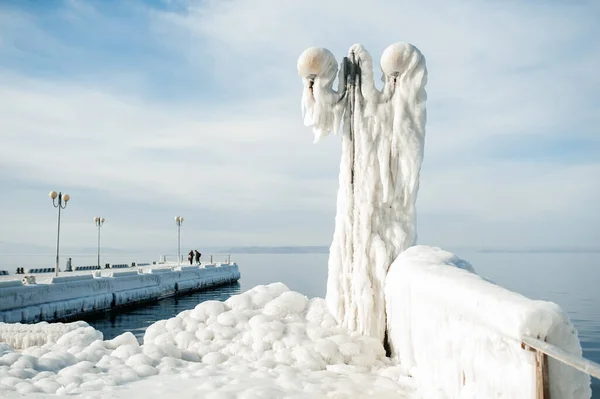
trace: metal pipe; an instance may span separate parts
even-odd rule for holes
[[[527,337],[522,337],[522,344],[539,351],[580,371],[588,374],[600,380],[600,364],[594,362],[566,351],[558,347],[535,338]]]

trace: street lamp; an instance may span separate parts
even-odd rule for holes
[[[354,44],[340,64],[328,49],[312,47],[304,51],[298,60],[298,72],[303,81],[302,106],[304,124],[312,128],[316,141],[330,133],[340,133],[342,145],[335,226],[328,265],[328,278],[326,298],[328,308],[334,310],[334,316],[342,326],[359,333],[385,340],[386,324],[384,286],[387,270],[400,253],[416,243],[416,203],[424,146],[426,118],[426,96],[427,71],[425,58],[416,47],[408,43],[398,42],[387,47],[380,58],[383,86],[381,91],[375,86],[372,57],[362,45]],[[360,295],[365,286],[369,287],[373,295]],[[338,89],[332,87],[337,77]]]
[[[105,218],[101,217],[95,217],[94,220],[95,224],[98,228],[98,238],[97,257],[97,264],[99,270],[100,268],[100,238],[101,228],[104,222],[105,222]]]
[[[59,252],[60,230],[60,225],[61,209],[65,209],[70,198],[69,194],[62,194],[62,192],[50,191],[49,196],[53,202],[53,207],[58,208],[57,231],[57,245],[56,249],[55,270],[55,275],[58,276],[59,266]]]
[[[176,216],[175,218],[176,226],[177,224],[178,238],[178,266],[180,266],[181,259],[180,248],[180,234],[181,226],[184,220],[184,218],[180,216]]]

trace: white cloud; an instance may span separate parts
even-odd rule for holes
[[[47,86],[26,91],[24,82],[17,80],[12,84],[20,89],[0,87],[0,127],[4,133],[0,163],[18,166],[41,181],[59,176],[63,184],[105,190],[132,188],[127,195],[139,199],[152,194],[171,196],[169,200],[184,203],[195,203],[200,196],[204,204],[220,208],[232,207],[242,200],[254,199],[245,205],[250,211],[254,206],[281,207],[303,207],[308,203],[288,194],[295,186],[309,195],[315,185],[321,184],[321,179],[291,181],[273,166],[292,161],[300,168],[302,163],[327,162],[322,156],[316,160],[314,154],[306,153],[306,161],[291,151],[297,145],[311,146],[309,137],[300,125],[288,129],[289,119],[268,115],[240,115],[229,117],[211,115],[205,122],[201,113],[192,116],[189,112],[101,92]],[[215,193],[227,194],[220,198]],[[286,201],[278,201],[282,195]]]
[[[497,136],[531,134],[542,138],[550,132],[593,140],[585,126],[599,121],[594,108],[600,81],[593,66],[600,64],[599,40],[589,33],[594,27],[593,11],[577,5],[524,5],[518,2],[402,2],[378,0],[372,2],[322,1],[287,2],[281,1],[195,1],[183,12],[151,10],[148,30],[154,34],[157,45],[169,47],[190,65],[232,97],[223,99],[213,91],[185,93],[185,100],[172,101],[148,96],[142,84],[118,84],[132,72],[88,82],[28,77],[18,70],[0,72],[0,169],[11,169],[16,179],[82,190],[94,190],[130,210],[144,202],[170,209],[214,213],[227,218],[227,210],[242,223],[198,224],[186,226],[194,239],[215,245],[328,244],[333,226],[339,145],[336,137],[314,147],[310,131],[301,125],[299,101],[301,86],[295,67],[297,57],[305,47],[315,45],[329,47],[340,59],[352,43],[363,42],[376,58],[393,40],[411,41],[423,50],[430,68],[428,136],[419,211],[425,217],[421,236],[435,240],[432,244],[475,245],[488,243],[477,239],[482,233],[499,242],[513,242],[510,230],[523,223],[522,245],[544,242],[547,234],[541,220],[557,220],[556,229],[574,231],[552,245],[579,240],[597,231],[582,215],[593,213],[600,191],[597,181],[600,160],[571,164],[487,158],[479,153],[483,144],[489,145]],[[169,239],[171,232],[147,226],[139,214],[121,226],[114,220],[116,244],[131,236],[131,246],[151,246]],[[44,30],[21,13],[22,23],[15,19],[11,29],[32,28],[32,40],[41,40]],[[99,13],[76,2],[69,15],[75,20],[83,13],[87,22]],[[20,228],[25,231],[36,225],[36,219],[24,218]],[[15,230],[0,230],[0,240],[11,241]],[[73,224],[71,232],[88,231],[84,221],[79,229]],[[439,215],[440,224],[429,223],[429,215]],[[89,241],[74,233],[70,240]],[[67,44],[48,42],[66,51]],[[82,205],[80,217],[92,210]],[[580,41],[587,38],[590,43],[586,50]],[[30,210],[17,207],[18,215]]]

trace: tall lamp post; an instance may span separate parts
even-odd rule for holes
[[[97,239],[98,243],[97,250],[97,264],[99,270],[100,268],[100,242],[101,228],[104,222],[105,222],[105,218],[103,217],[95,217],[94,220],[95,224],[98,228],[98,235]]]
[[[181,260],[180,243],[180,234],[181,226],[184,220],[184,218],[180,216],[176,216],[175,218],[176,226],[177,224],[178,240],[178,266],[182,265],[181,264]]]
[[[298,60],[298,71],[303,80],[302,109],[305,125],[313,128],[316,141],[330,133],[340,133],[342,144],[335,229],[330,249],[326,301],[337,321],[349,330],[376,338],[386,344],[386,322],[384,287],[388,269],[399,254],[416,243],[416,203],[424,146],[426,118],[426,96],[427,71],[425,58],[416,47],[408,43],[399,42],[386,47],[380,60],[384,84],[382,90],[376,88],[373,76],[373,58],[361,44],[354,44],[340,65],[338,74],[338,61],[330,51],[323,48],[312,47],[304,51]],[[368,299],[363,294],[365,287],[369,287]],[[337,75],[338,89],[332,87]]]
[[[55,276],[58,276],[59,266],[59,253],[60,231],[61,209],[65,209],[70,198],[69,194],[62,194],[62,192],[50,191],[49,196],[52,200],[55,208],[58,208],[57,231],[57,244],[56,248],[55,271]]]

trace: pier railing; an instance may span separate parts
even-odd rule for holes
[[[177,261],[177,257],[162,255],[160,261],[142,263],[136,262],[117,264],[110,264],[108,263],[103,266],[99,267],[96,265],[84,265],[72,266],[72,270],[60,270],[61,272],[68,271],[91,271],[101,269],[112,269],[138,267],[149,266],[152,264],[163,264]],[[212,255],[203,255],[201,261],[205,263],[208,262],[213,263],[232,264],[231,255],[227,254],[222,254]],[[30,268],[18,267],[15,274],[20,275],[31,274],[54,273],[55,269],[53,268]],[[0,270],[0,276],[7,276],[11,274],[5,270]],[[187,256],[182,256],[181,262],[184,263],[188,262]]]
[[[530,337],[523,337],[521,344],[522,349],[531,351],[535,353],[536,381],[536,399],[550,399],[550,386],[548,368],[548,356],[589,375],[600,380],[600,364],[568,352],[558,347],[541,340]]]
[[[217,262],[229,264],[231,263],[231,255],[227,254],[218,254],[214,255],[213,254],[209,255],[202,255],[201,262],[208,262],[212,263]],[[162,255],[159,263],[168,263],[172,261],[177,261],[177,256],[172,256]],[[182,254],[180,262],[188,262],[187,255]],[[173,259],[175,260],[170,260]]]

